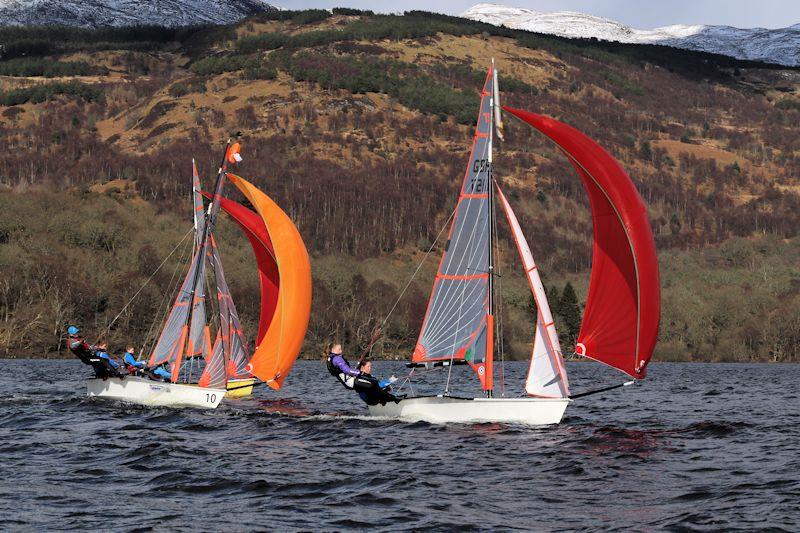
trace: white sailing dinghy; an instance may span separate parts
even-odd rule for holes
[[[535,261],[514,211],[492,174],[492,147],[495,136],[502,137],[497,74],[493,63],[485,81],[471,152],[450,231],[438,269],[422,328],[413,354],[411,366],[450,366],[468,363],[476,373],[487,396],[480,398],[462,398],[449,395],[449,380],[443,395],[408,397],[397,402],[368,407],[371,415],[437,423],[460,422],[494,422],[539,425],[559,423],[572,399],[586,394],[572,396],[557,332]],[[660,316],[659,278],[654,243],[644,205],[629,177],[612,157],[587,136],[556,120],[504,107],[551,138],[567,156],[579,174],[590,198],[594,231],[593,264],[589,294],[576,352],[614,367],[638,379],[643,378],[655,344]],[[523,398],[497,398],[493,396],[494,336],[494,299],[493,208],[498,197],[508,221],[538,310],[532,354]]]
[[[247,363],[247,350],[236,310],[228,288],[214,236],[215,221],[219,211],[221,195],[227,174],[227,165],[240,160],[238,143],[227,144],[223,162],[217,176],[214,198],[206,211],[197,171],[193,161],[194,243],[192,261],[169,314],[148,361],[148,366],[153,368],[167,362],[171,371],[171,382],[160,382],[146,377],[130,376],[102,379],[96,378],[87,380],[88,396],[122,401],[151,406],[216,408],[225,395],[229,367],[236,367]],[[216,341],[212,347],[206,311],[206,263],[211,265],[215,280],[219,311]]]

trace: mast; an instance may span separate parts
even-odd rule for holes
[[[197,284],[201,277],[206,272],[200,266],[205,260],[208,244],[208,236],[213,232],[216,216],[218,212],[221,194],[224,182],[228,154],[231,143],[229,138],[226,144],[222,161],[219,168],[215,186],[215,195],[209,208],[206,223],[203,229],[203,233],[197,256],[198,265],[195,271],[190,293],[189,298],[189,306],[184,327],[187,329],[191,327],[194,311]],[[181,360],[186,349],[189,338],[188,333],[182,342],[178,356],[172,369],[172,382],[176,381],[180,372]]]
[[[489,310],[487,318],[487,329],[486,366],[485,388],[487,397],[493,397],[493,366],[494,344],[494,245],[493,241],[494,225],[493,217],[494,209],[493,164],[493,145],[495,125],[495,101],[496,73],[493,58],[491,66],[492,72],[492,94],[490,98],[490,123],[487,156],[488,162],[487,185],[488,200],[487,204],[488,214],[488,230],[489,234],[488,243],[488,288]]]

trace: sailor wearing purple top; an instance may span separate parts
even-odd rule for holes
[[[352,368],[342,354],[342,346],[339,344],[333,344],[330,349],[327,359],[327,364],[329,372],[341,382],[347,389],[353,389],[355,385],[355,378],[359,375],[359,371]]]

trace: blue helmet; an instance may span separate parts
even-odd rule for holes
[[[67,333],[70,335],[76,335],[79,333],[79,329],[75,326],[69,326],[67,330]]]

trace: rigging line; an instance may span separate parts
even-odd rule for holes
[[[184,241],[193,230],[193,228],[190,228],[179,242],[165,258],[152,274],[128,301],[122,309],[111,321],[102,332],[102,334],[97,338],[102,338],[130,305],[161,269],[167,261]]]
[[[407,290],[420,270],[422,266],[438,242],[443,232],[448,226],[456,211],[457,207],[456,207],[442,226],[434,241],[419,264],[396,300],[394,304],[386,316],[381,324],[380,329],[382,329],[388,321],[394,311]]]
[[[177,287],[176,286],[175,278],[183,263],[187,249],[185,246],[179,257],[169,281],[167,285],[168,289],[162,296],[160,303],[157,306],[146,335],[140,348],[140,357],[150,349],[144,349],[152,343],[153,330],[158,320],[158,315],[164,315],[164,318],[169,309],[168,300],[170,295],[174,293]]]
[[[149,353],[151,348],[154,349],[157,340],[153,330],[157,323],[164,323],[170,310],[169,297],[177,291],[181,281],[181,277],[176,277],[183,264],[187,252],[189,248],[185,246],[179,257],[172,275],[168,284],[167,283],[168,290],[162,297],[161,301],[157,308],[140,351],[140,357],[145,353]],[[159,313],[163,317],[158,320]]]
[[[456,217],[454,224],[455,235],[451,240],[451,250],[457,250],[467,232],[462,227],[457,227],[458,222],[464,218],[468,218],[472,211],[477,210],[479,215],[475,217],[472,230],[469,231],[465,247],[468,251],[473,240],[477,226],[481,219],[482,202],[473,202],[473,199],[466,199],[467,205],[460,217]],[[459,194],[459,201],[456,206],[456,212],[460,205],[465,186],[471,183],[470,193],[474,193],[474,187],[475,177],[487,172],[487,182],[489,177],[487,171],[472,172],[475,160],[485,159],[488,152],[488,143],[485,142],[480,152],[476,153],[473,147]],[[472,264],[478,247],[476,245],[468,259],[466,254],[463,254],[453,270],[453,262],[454,256],[446,256],[442,266],[442,272],[461,271],[465,258],[468,265]],[[449,296],[451,284],[440,297],[445,301]],[[435,317],[431,314],[431,318],[436,318],[441,315],[441,309]],[[472,176],[472,182],[468,182],[468,176]],[[476,138],[473,137],[473,144]]]
[[[473,264],[476,255],[480,247],[473,245],[475,238],[477,227],[482,218],[481,215],[483,206],[481,201],[474,201],[471,199],[466,199],[467,206],[454,223],[455,236],[451,240],[450,250],[456,251],[464,238],[466,238],[466,242],[464,248],[470,253],[466,254],[462,254],[457,264],[454,265],[454,255],[445,257],[445,261],[442,265],[442,272],[459,272]],[[469,218],[473,211],[477,211],[471,230],[466,230],[464,226],[458,227],[458,222],[465,218]],[[475,160],[485,158],[488,148],[488,144],[485,144],[482,152],[476,157],[474,153],[472,154],[472,167]],[[441,296],[442,301],[449,298],[450,288],[455,285],[450,285]],[[438,318],[442,313],[441,308],[435,317]],[[478,172],[472,176],[478,176],[483,172]],[[462,189],[459,195],[459,199],[463,193],[463,184]],[[467,266],[463,266],[465,258],[467,261]],[[456,211],[460,204],[460,200],[456,207]],[[474,192],[474,188],[470,192]],[[479,238],[483,238],[482,234]]]
[[[500,373],[501,381],[500,386],[501,392],[501,396],[505,397],[504,362],[504,345],[503,308],[502,283],[502,276],[497,275],[497,286],[498,284],[496,295],[497,325],[499,346],[500,358]],[[491,215],[493,218],[493,230],[495,243],[499,243],[499,236],[497,226],[497,214],[495,209]],[[494,263],[498,263],[502,256],[498,245],[497,250],[497,261]]]
[[[445,390],[445,394],[449,394],[449,383],[450,383],[453,365],[453,361],[455,356],[455,351],[457,338],[457,334],[453,340],[453,345],[451,351],[450,360],[450,364],[448,369],[448,373]],[[464,294],[466,290],[466,283],[462,288],[461,300],[461,304],[459,307],[459,311],[458,320],[456,323],[456,327],[460,324],[462,313],[463,308]],[[462,328],[456,328],[456,333]]]

